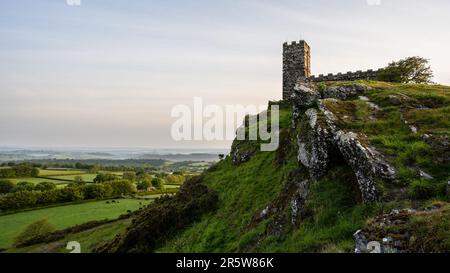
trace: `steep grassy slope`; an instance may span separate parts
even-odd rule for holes
[[[366,204],[361,203],[352,170],[344,164],[336,164],[327,174],[316,181],[310,189],[310,194],[305,204],[306,210],[299,225],[289,225],[291,213],[287,211],[290,204],[280,207],[285,209],[277,212],[285,220],[281,220],[275,215],[260,221],[255,221],[268,205],[287,196],[285,192],[289,185],[289,173],[296,170],[304,174],[308,172],[297,163],[297,150],[294,132],[286,133],[290,125],[286,120],[291,118],[290,107],[285,105],[282,109],[281,147],[278,152],[257,152],[256,144],[235,142],[233,146],[249,150],[256,153],[249,161],[238,166],[233,165],[230,157],[218,164],[204,175],[204,183],[219,193],[219,205],[216,211],[204,216],[202,220],[187,228],[158,251],[165,252],[234,252],[246,251],[267,252],[352,252],[355,246],[352,236],[355,231],[363,227],[368,219],[396,208],[419,206],[426,203],[429,198],[445,200],[446,186],[449,178],[448,146],[444,147],[441,140],[449,137],[449,125],[450,88],[441,86],[406,85],[364,81],[363,83],[373,88],[360,95],[366,96],[343,101],[333,101],[328,106],[338,118],[340,128],[361,134],[364,141],[380,150],[395,167],[397,171],[399,192],[405,187],[410,189],[401,198]],[[333,83],[320,87],[339,86],[353,83]],[[432,178],[422,179],[420,171],[428,173]],[[283,163],[279,164],[280,153],[286,158]],[[279,230],[273,228],[274,224],[281,226]],[[287,197],[286,203],[292,201]]]

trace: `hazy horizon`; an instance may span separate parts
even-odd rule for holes
[[[228,104],[265,105],[268,100],[281,100],[281,84],[282,42],[306,39],[312,48],[312,74],[323,74],[379,68],[394,60],[417,55],[430,59],[437,83],[450,85],[450,55],[447,50],[450,39],[448,34],[450,2],[442,0],[426,1],[353,0],[335,1],[271,1],[259,0],[237,1],[159,1],[81,0],[81,6],[68,6],[65,0],[18,0],[0,2],[0,146],[83,147],[112,147],[213,148],[224,149],[230,145],[230,141],[206,141],[174,142],[170,136],[170,129],[174,119],[170,117],[170,110],[177,104],[192,105],[193,96],[202,97],[205,103],[223,106]]]

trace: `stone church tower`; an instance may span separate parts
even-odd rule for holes
[[[298,42],[295,41],[290,44],[286,43],[283,44],[283,100],[288,99],[292,93],[294,87],[296,83],[299,78],[308,78],[311,76],[310,49],[309,45],[303,40]]]

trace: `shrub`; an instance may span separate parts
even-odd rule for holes
[[[163,189],[164,187],[164,183],[163,179],[156,177],[157,178],[153,178],[151,182],[153,187],[154,187],[159,190]]]
[[[138,182],[137,185],[137,189],[140,190],[145,190],[153,186],[152,185],[151,179],[148,179],[148,178]]]
[[[99,184],[89,185],[84,188],[85,190],[85,198],[88,199],[104,199],[111,198],[113,193],[113,189],[111,185],[108,183],[101,183],[103,184]]]
[[[436,187],[431,181],[427,180],[415,180],[410,184],[409,189],[409,194],[410,194],[412,198],[420,200],[428,199],[435,196],[436,194]]]
[[[37,196],[35,192],[27,191],[19,191],[13,193],[7,194],[0,198],[0,210],[17,209],[25,208],[34,206],[37,202]]]
[[[195,177],[184,184],[179,193],[173,196],[163,196],[140,212],[125,233],[116,237],[113,241],[102,246],[95,251],[98,252],[134,252],[149,253],[153,251],[181,230],[200,218],[203,214],[215,209],[218,199],[218,195],[203,184],[200,177]]]
[[[18,246],[34,237],[41,236],[48,234],[55,230],[54,226],[49,223],[46,219],[44,219],[32,223],[25,228],[25,230],[16,237],[14,243],[15,246]]]
[[[46,205],[53,204],[58,202],[60,198],[60,190],[56,189],[52,189],[54,190],[49,190],[36,193],[37,198],[37,202],[36,203],[40,205]]]
[[[100,183],[110,181],[116,180],[119,178],[115,175],[110,173],[100,173],[95,177],[93,181],[96,183]]]
[[[50,182],[42,182],[38,184],[34,187],[35,190],[40,191],[47,191],[51,190],[56,189],[56,185],[54,183]]]
[[[128,195],[132,194],[136,192],[136,188],[134,184],[130,181],[126,180],[121,180],[117,181],[107,182],[112,188],[112,196],[115,197],[120,197],[124,195]]]
[[[39,170],[31,165],[29,164],[24,163],[22,164],[18,164],[16,165],[12,164],[10,168],[0,169],[0,178],[6,178],[27,177],[35,177],[39,175]]]
[[[166,182],[169,184],[180,184],[184,183],[185,179],[186,178],[182,175],[177,175],[173,174],[171,175],[167,175],[165,178]]]
[[[14,183],[8,180],[0,180],[0,194],[5,194],[11,192],[14,187],[15,187]]]
[[[74,187],[65,187],[67,188],[60,189],[59,192],[59,201],[64,202],[68,202],[82,200],[84,199],[84,190],[80,188]]]
[[[16,184],[16,185],[12,190],[13,192],[26,191],[33,191],[35,187],[36,186],[32,183],[28,182],[20,182]]]
[[[131,181],[135,181],[136,179],[136,173],[134,172],[124,172],[122,177],[123,179]]]

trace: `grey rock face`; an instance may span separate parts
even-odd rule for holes
[[[320,93],[318,92],[313,84],[307,83],[302,81],[298,81],[291,96],[291,100],[293,100],[296,105],[301,106],[310,106],[314,104],[319,98],[320,100]]]
[[[353,234],[353,238],[355,242],[355,248],[354,252],[357,253],[362,253],[366,251],[367,249],[367,240],[365,236],[361,230],[358,230]]]
[[[371,87],[358,83],[354,83],[354,84],[343,86],[338,86],[325,88],[321,93],[322,93],[322,98],[333,98],[337,99],[344,100],[351,98],[356,97],[365,91],[371,90]]]
[[[307,200],[307,199],[309,192],[309,182],[308,180],[304,180],[299,183],[297,183],[297,189],[293,196],[291,200],[291,221],[292,225],[296,226],[298,224],[298,220],[300,215],[304,210],[304,206]]]
[[[352,132],[337,131],[335,137],[339,149],[347,162],[353,170],[357,178],[363,201],[365,202],[369,202],[377,200],[377,193],[375,185],[377,178],[391,180],[395,180],[395,169],[382,159],[381,155],[373,149],[369,147],[365,147],[359,140],[357,135]]]
[[[391,181],[395,179],[395,169],[383,159],[382,155],[373,148],[367,146],[361,143],[357,134],[350,132],[346,132],[338,129],[335,123],[336,118],[332,112],[328,110],[322,102],[326,100],[321,100],[318,104],[320,109],[325,116],[325,120],[328,126],[329,130],[333,136],[333,140],[346,161],[353,170],[357,178],[363,201],[365,202],[369,202],[377,200],[378,196],[375,185],[377,178]],[[328,100],[335,100],[333,99],[325,99]]]
[[[298,139],[298,161],[308,168],[311,177],[315,179],[325,174],[328,169],[330,160],[330,156],[329,154],[332,149],[332,136],[327,128],[323,128],[318,122],[318,113],[316,109],[310,108],[305,113],[308,120],[309,128],[308,132],[302,132]]]

